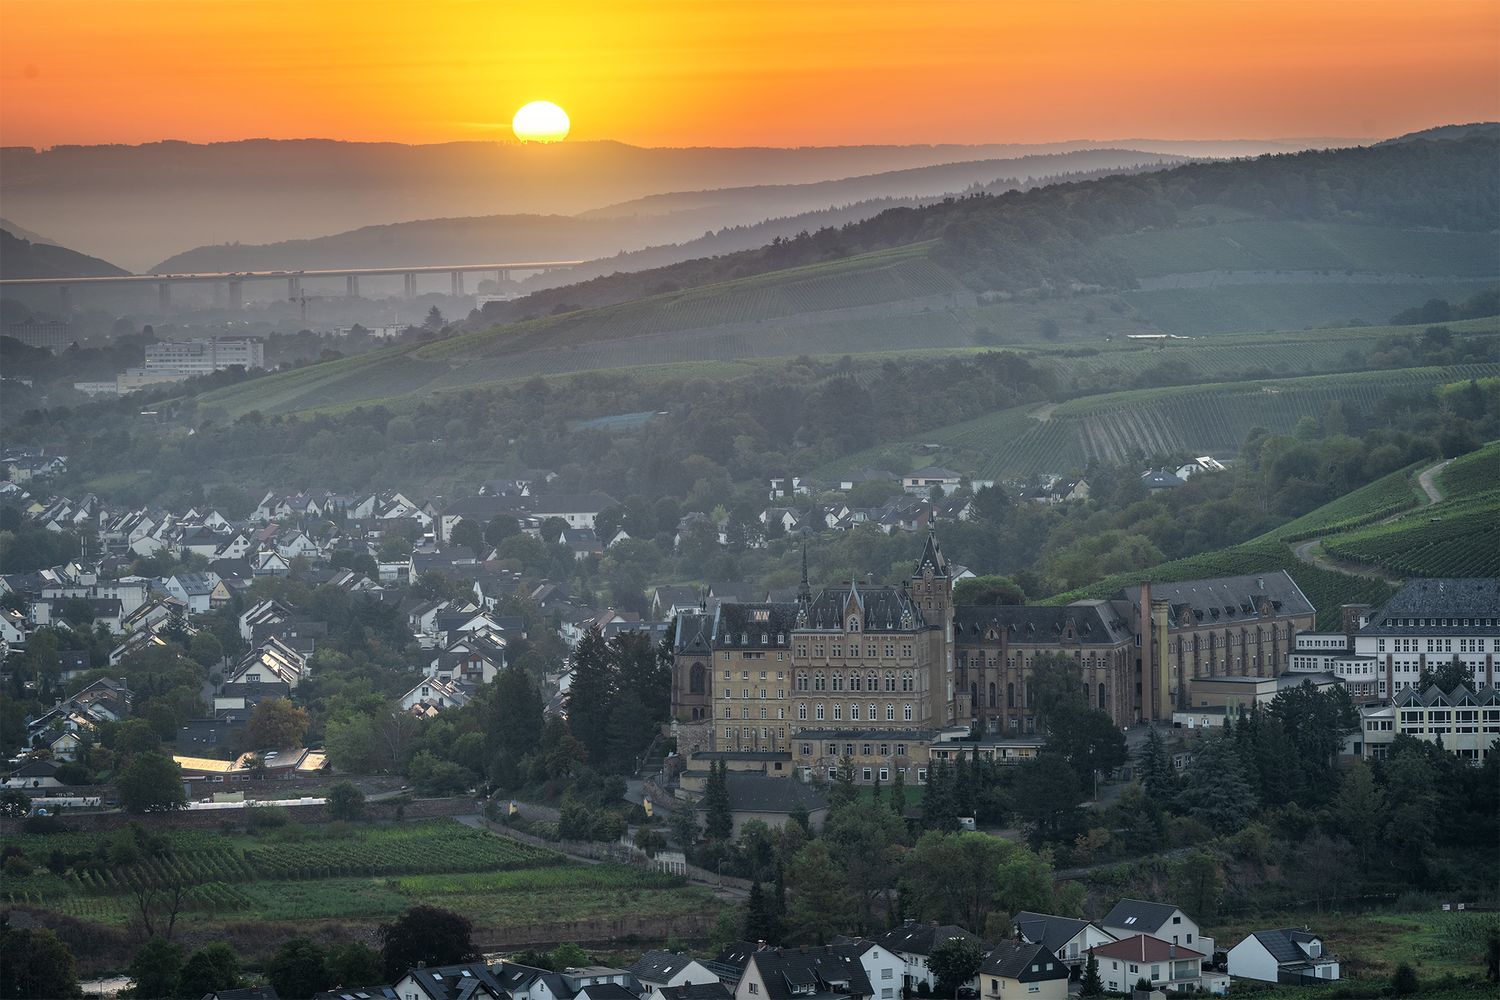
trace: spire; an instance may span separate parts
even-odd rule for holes
[[[948,568],[946,559],[941,552],[941,548],[936,536],[935,520],[929,519],[928,528],[928,535],[924,549],[916,568],[916,576],[921,576],[925,569],[931,568],[934,576],[948,576]]]
[[[808,572],[807,550],[804,542],[802,546],[802,567],[798,598],[799,603],[805,606],[811,602],[811,593]]]

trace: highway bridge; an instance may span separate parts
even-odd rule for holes
[[[0,278],[0,290],[9,287],[57,287],[64,309],[71,309],[73,289],[148,283],[157,285],[160,306],[165,309],[170,307],[172,285],[212,283],[226,288],[229,307],[238,309],[242,304],[242,290],[245,282],[286,280],[290,301],[303,296],[303,281],[311,279],[345,279],[345,295],[353,297],[359,296],[359,278],[367,276],[376,277],[403,276],[406,297],[418,295],[418,276],[434,274],[449,274],[451,295],[464,295],[464,274],[493,272],[501,282],[513,271],[548,271],[583,264],[583,260],[554,260],[384,267],[324,268],[317,269],[228,272],[176,273],[56,278]]]

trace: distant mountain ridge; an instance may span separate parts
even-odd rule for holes
[[[462,142],[419,146],[310,140],[247,140],[208,144],[162,142],[136,146],[60,146],[42,151],[19,147],[0,148],[0,199],[8,212],[61,242],[142,270],[189,247],[236,242],[259,243],[312,238],[366,226],[425,219],[507,214],[572,214],[663,192],[814,182],[939,164],[1121,146],[1121,142],[1076,142],[1033,145],[808,147],[804,148],[640,148],[612,142],[569,142],[544,146],[499,142]],[[1124,143],[1146,152],[1230,156],[1348,143],[1331,140]]]
[[[33,278],[60,278],[114,276],[130,273],[108,262],[58,245],[31,241],[13,234],[7,229],[0,228],[0,278],[12,279]]]
[[[761,246],[778,236],[864,219],[892,207],[917,205],[942,196],[1020,184],[1099,176],[1111,171],[1153,168],[1183,162],[1182,158],[1125,150],[1100,150],[948,164],[803,185],[760,186],[665,194],[580,215],[506,215],[421,220],[369,227],[318,238],[259,245],[235,244],[199,247],[164,260],[150,269],[157,273],[358,266],[378,267],[526,259],[584,259],[598,262],[565,277],[574,280],[616,270],[633,270]]]

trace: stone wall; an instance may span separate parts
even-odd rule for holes
[[[147,827],[173,829],[217,829],[226,824],[239,825],[245,823],[247,808],[189,810],[137,815],[122,812],[66,813],[57,817],[67,831],[98,832],[120,829],[137,820]],[[364,818],[390,821],[399,818],[410,820],[478,814],[482,811],[482,806],[469,797],[412,800],[403,804],[392,802],[366,802]],[[325,804],[281,805],[295,823],[320,824],[332,821]],[[24,831],[24,820],[4,819],[0,821],[0,833],[15,833]],[[265,801],[264,806],[277,804]]]

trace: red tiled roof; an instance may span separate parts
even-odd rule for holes
[[[1161,962],[1175,959],[1204,958],[1204,954],[1181,944],[1175,945],[1162,939],[1147,935],[1135,935],[1124,939],[1095,947],[1089,950],[1097,956],[1108,957],[1140,962]]]

